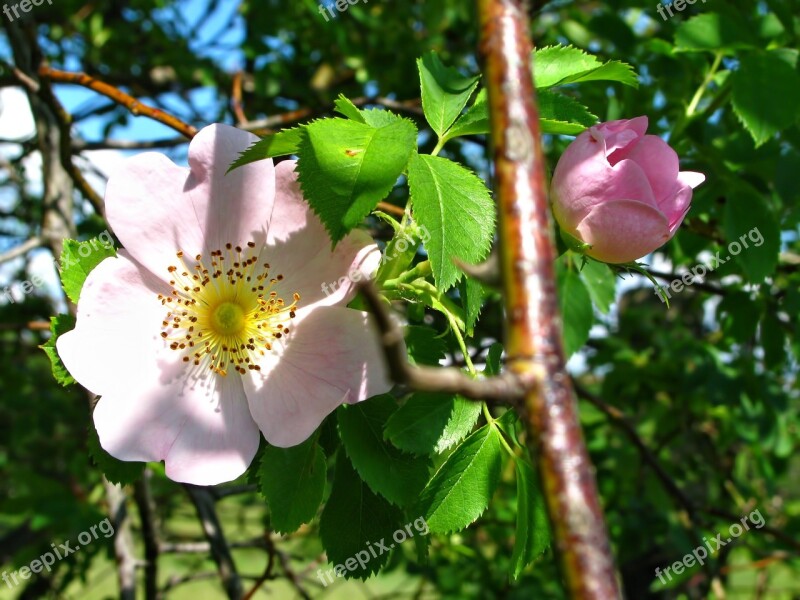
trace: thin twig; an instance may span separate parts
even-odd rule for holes
[[[371,282],[361,281],[358,286],[374,317],[380,333],[380,338],[391,377],[397,384],[407,386],[412,390],[457,394],[472,400],[509,404],[522,397],[522,389],[518,381],[511,375],[506,374],[485,379],[472,379],[457,368],[417,366],[411,365],[407,360],[403,331],[397,326],[385,307],[377,291]]]
[[[218,571],[227,595],[230,600],[241,600],[243,593],[242,584],[215,508],[213,494],[205,487],[183,484],[195,507],[205,535],[209,544],[212,557],[217,565]]]
[[[155,513],[155,508],[150,489],[149,481],[152,473],[146,469],[143,475],[134,485],[134,493],[133,497],[138,509],[141,523],[145,554],[145,564],[144,568],[145,578],[145,600],[158,600],[158,569],[159,547],[159,533]]]
[[[727,290],[708,283],[699,281],[694,277],[690,285],[698,289],[701,289],[710,293],[723,296],[727,294]],[[654,277],[669,282],[676,281],[676,280],[680,281],[683,277],[676,275],[678,274],[662,272],[647,268],[645,271]]]
[[[248,121],[243,106],[243,94],[242,87],[243,75],[242,71],[239,71],[234,74],[232,82],[231,107],[233,113],[237,120],[237,125],[240,126]]]
[[[13,248],[0,256],[0,264],[3,264],[23,255],[32,250],[42,246],[43,240],[38,236],[34,236],[23,243]]]
[[[70,72],[54,69],[43,64],[39,69],[39,76],[53,82],[78,85],[88,88],[113,100],[117,103],[125,107],[135,116],[145,116],[162,123],[180,133],[187,138],[192,139],[197,133],[197,128],[184,122],[176,117],[159,109],[146,105],[114,86],[101,81],[87,74],[80,72]]]

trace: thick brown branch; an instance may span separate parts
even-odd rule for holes
[[[554,272],[555,251],[544,181],[544,161],[540,144],[539,118],[531,68],[532,47],[528,37],[528,21],[521,0],[477,0],[480,29],[480,49],[490,109],[491,135],[495,166],[503,283],[507,325],[507,366],[525,385],[526,394],[521,407],[527,428],[529,444],[539,457],[540,473],[565,581],[571,598],[583,600],[612,600],[621,596],[592,466],[585,447],[570,379],[566,372]]]

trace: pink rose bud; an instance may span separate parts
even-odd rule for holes
[[[659,137],[645,134],[648,124],[646,115],[629,120],[619,120],[599,124],[580,134],[566,150],[556,166],[551,185],[551,200],[555,217],[564,232],[590,246],[584,253],[598,260],[610,263],[624,263],[636,260],[655,250],[671,239],[689,210],[693,189],[706,180],[703,174],[689,171],[679,172],[679,160],[675,151]]]

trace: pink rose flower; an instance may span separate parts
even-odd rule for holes
[[[655,250],[671,239],[689,210],[693,189],[706,180],[703,174],[689,171],[679,172],[679,160],[675,151],[659,137],[645,134],[648,124],[646,115],[629,120],[611,121],[594,126],[579,135],[566,150],[556,166],[551,185],[551,200],[555,217],[563,231],[591,247],[585,253],[598,260],[610,263],[624,263],[636,260]]]
[[[291,160],[274,165],[268,159],[225,173],[229,166],[257,137],[229,126],[213,125],[200,131],[189,146],[189,168],[178,167],[162,154],[148,152],[129,159],[109,181],[105,199],[109,223],[124,246],[117,257],[106,259],[88,275],[79,300],[76,329],[59,337],[56,349],[75,380],[100,397],[93,416],[102,447],[116,458],[127,461],[165,461],[169,478],[205,486],[235,479],[245,471],[259,447],[260,431],[271,444],[287,448],[309,438],[325,417],[343,402],[353,403],[390,390],[379,345],[367,313],[344,307],[355,296],[355,286],[346,275],[358,269],[366,277],[374,271],[380,259],[376,245],[366,233],[354,230],[331,251],[331,239],[302,196]],[[344,281],[332,294],[321,291],[323,282]]]

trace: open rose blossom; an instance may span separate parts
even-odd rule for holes
[[[600,261],[611,263],[624,263],[636,260],[655,250],[671,239],[689,210],[693,189],[706,180],[703,174],[689,171],[679,172],[679,160],[675,151],[659,137],[645,134],[648,124],[646,115],[629,120],[611,121],[594,126],[579,135],[563,154],[556,167],[551,186],[551,200],[555,217],[563,231],[591,247],[585,250],[586,254]]]
[[[331,239],[302,197],[292,162],[259,161],[225,174],[232,161],[257,138],[250,134],[222,124],[202,129],[189,146],[189,169],[178,166],[159,153],[144,153],[127,160],[109,180],[105,199],[108,221],[125,249],[98,265],[87,278],[79,301],[76,328],[58,338],[57,349],[71,375],[91,392],[101,396],[93,415],[102,448],[124,461],[164,461],[170,479],[206,486],[234,479],[245,471],[259,447],[260,430],[272,445],[287,447],[303,442],[338,405],[367,399],[390,388],[376,334],[366,313],[344,307],[355,296],[354,284],[345,275],[356,269],[368,276],[380,262],[377,247],[366,233],[354,230],[331,251]],[[321,283],[339,280],[343,283],[330,295],[323,294]]]

